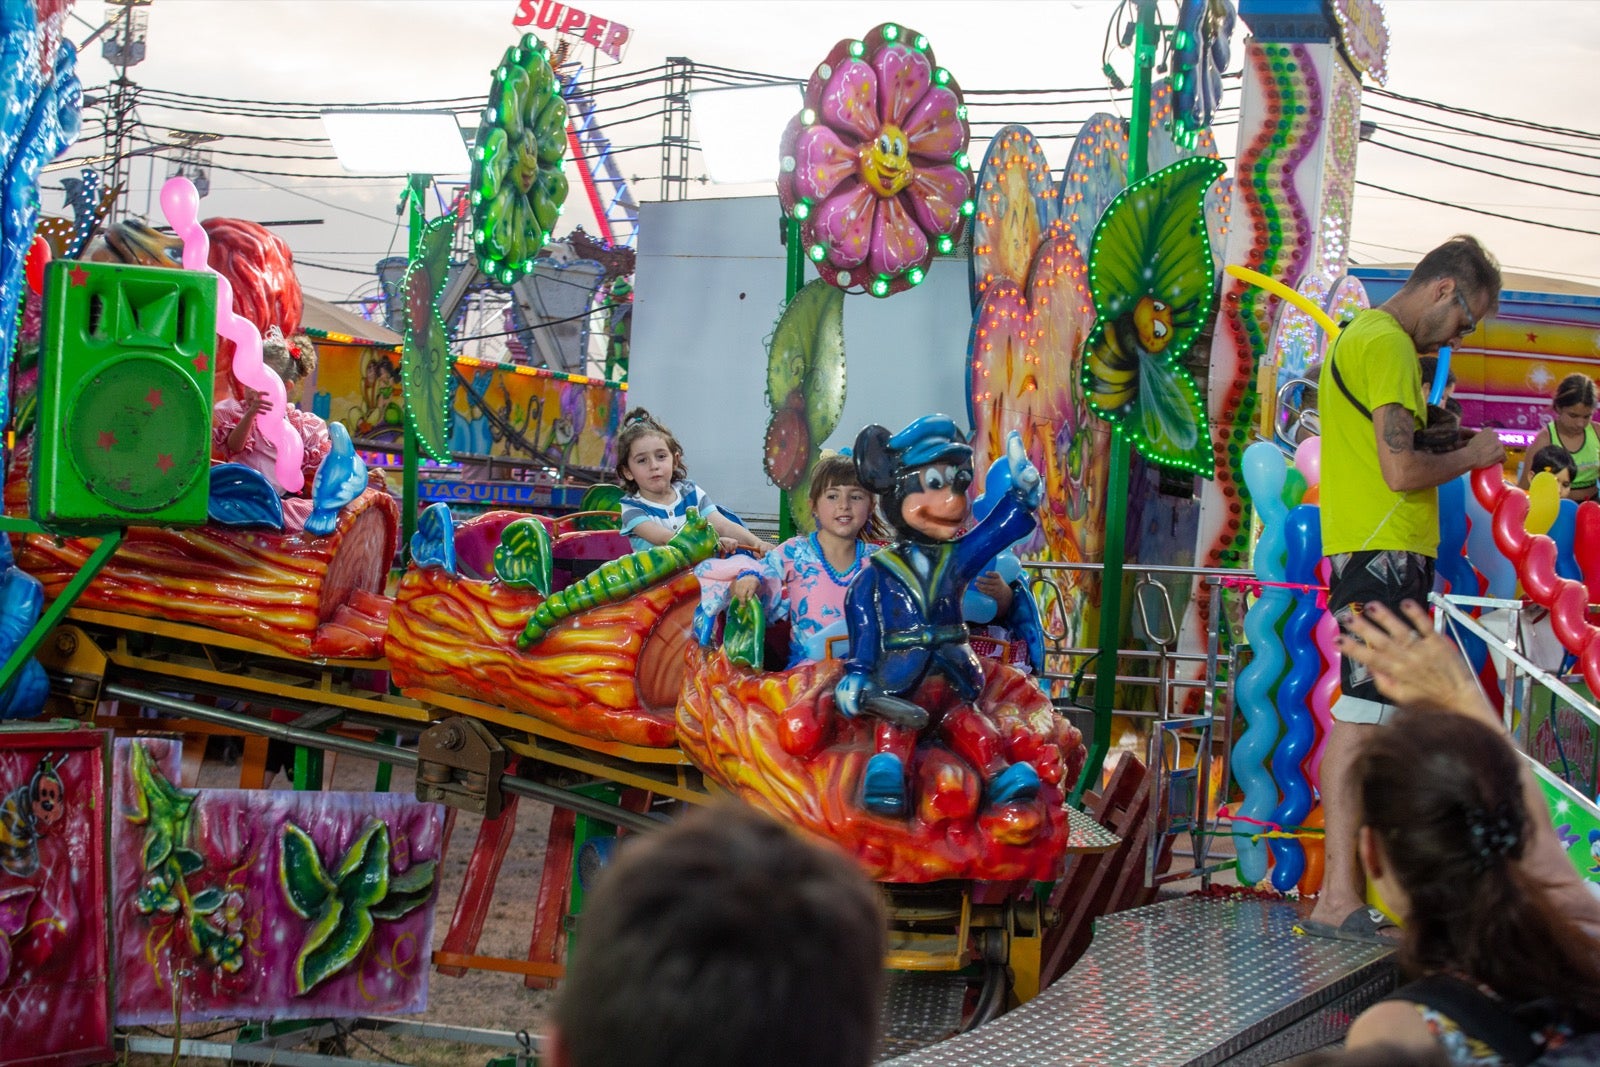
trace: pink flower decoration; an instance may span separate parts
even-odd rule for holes
[[[965,166],[969,135],[957,82],[936,64],[924,37],[911,30],[887,23],[874,29],[863,41],[840,41],[808,81],[803,112],[791,121],[781,143],[780,198],[788,214],[802,221],[802,244],[823,278],[839,288],[885,296],[919,283],[935,251],[949,251],[971,212],[972,179]]]

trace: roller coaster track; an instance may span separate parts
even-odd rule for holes
[[[52,712],[104,726],[152,726],[151,720],[95,717],[105,700],[226,731],[268,737],[317,753],[341,753],[414,770],[418,796],[495,818],[509,793],[626,830],[648,831],[663,825],[674,802],[707,803],[714,794],[678,748],[649,748],[582,737],[529,715],[448,694],[429,694],[426,702],[369,687],[388,667],[386,660],[295,660],[259,642],[197,626],[78,607],[45,640],[37,654],[52,678]],[[970,1024],[994,1016],[1012,993],[1025,1000],[1056,975],[1039,971],[1050,955],[1042,948],[1057,911],[1039,894],[980,893],[970,883],[884,886],[891,919],[891,969],[909,974],[959,976],[975,969],[979,1009],[966,1015]],[[1084,813],[1072,812],[1072,854],[1101,854],[1118,848],[1120,839]],[[606,783],[641,791],[656,799],[635,811],[597,797],[593,786]],[[526,965],[463,955],[464,965],[506,970]],[[415,738],[415,747],[383,739]]]

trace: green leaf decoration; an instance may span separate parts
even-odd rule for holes
[[[1090,288],[1098,318],[1084,346],[1083,385],[1092,411],[1109,421],[1120,423],[1145,459],[1210,477],[1214,472],[1214,457],[1204,401],[1183,361],[1211,314],[1215,289],[1215,269],[1204,212],[1205,193],[1226,168],[1217,159],[1198,157],[1178,162],[1128,187],[1113,200],[1094,231],[1089,268]]]
[[[162,829],[151,828],[146,831],[143,845],[142,860],[143,869],[147,871],[152,870],[164,863],[172,853],[172,837]]]
[[[372,908],[373,917],[380,920],[395,920],[426,904],[434,893],[438,861],[430,860],[422,863],[413,864],[405,873],[391,876],[387,894],[384,899]]]
[[[533,269],[535,257],[548,241],[569,189],[562,170],[567,144],[567,108],[549,61],[549,51],[537,37],[529,34],[507,50],[495,72],[472,154],[471,192],[473,237],[478,266],[493,281],[508,286]]]
[[[181,874],[186,877],[200,871],[206,865],[203,856],[194,850],[184,847],[177,847],[173,849],[172,856],[177,863]]]
[[[181,853],[190,852],[179,844],[187,839],[188,818],[196,796],[175,787],[150,760],[145,745],[135,740],[129,751],[129,771],[134,784],[135,810],[127,815],[129,823],[146,826],[140,861],[145,871],[153,871],[173,857],[175,848]],[[188,875],[199,868],[195,867],[181,871]],[[179,856],[180,868],[184,859]]]
[[[127,818],[134,824],[162,825],[170,832],[179,829],[186,821],[195,796],[177,788],[162,775],[158,767],[152,764],[144,745],[136,741],[130,747],[130,772],[136,787],[135,798],[136,811]]]
[[[321,860],[309,835],[291,822],[284,826],[280,853],[279,878],[286,901],[296,914],[308,919],[318,915],[336,888],[325,872]]]
[[[387,824],[371,820],[329,875],[309,836],[293,823],[285,826],[279,876],[288,902],[296,913],[314,922],[295,961],[296,992],[303,995],[358,960],[379,921],[398,919],[427,903],[435,889],[437,859],[414,864],[399,876],[390,874],[391,848]],[[219,951],[224,957],[232,946],[224,944]]]
[[[767,398],[772,415],[766,440],[766,472],[781,489],[794,490],[813,464],[822,444],[837,426],[846,397],[846,374],[843,321],[844,291],[819,279],[805,286],[788,305],[775,328],[768,355]]]
[[[550,596],[553,562],[553,550],[548,530],[542,522],[535,518],[523,518],[509,523],[503,528],[499,544],[494,553],[494,564],[497,577],[508,585],[535,588],[543,596]]]
[[[577,529],[589,531],[618,529],[620,525],[620,507],[623,491],[619,485],[600,483],[589,488],[580,502],[579,511],[584,513],[599,512],[610,512],[615,514],[586,514],[575,523]]]
[[[296,993],[303,995],[357,960],[376,927],[372,910],[389,892],[390,845],[387,825],[374,821],[369,823],[333,871],[331,892],[326,893],[315,921],[297,957],[295,967]],[[285,866],[280,867],[286,891],[291,883],[286,871],[288,853],[285,849]],[[291,825],[285,828],[285,844],[292,828],[300,838],[306,835]],[[306,838],[311,857],[322,867],[310,840]],[[300,912],[299,903],[292,894],[288,894],[291,907]]]
[[[763,664],[766,624],[764,607],[757,596],[744,601],[732,601],[725,612],[723,650],[732,662],[759,669]]]
[[[429,860],[413,864],[403,873],[390,875],[389,890],[390,894],[413,894],[419,892],[430,892],[435,884],[437,869],[437,860]]]
[[[296,994],[304,995],[323,981],[337,973],[356,959],[376,925],[367,910],[348,915],[344,902],[337,897],[331,897],[310,932],[295,963]]]
[[[224,894],[221,889],[214,887],[207,887],[192,896],[190,902],[190,911],[199,915],[208,915],[220,908],[225,898]]]
[[[422,236],[418,256],[410,261],[400,283],[404,301],[404,342],[402,352],[402,376],[406,422],[416,435],[421,448],[436,462],[450,462],[449,437],[452,374],[454,361],[447,328],[439,312],[438,299],[447,278],[455,217],[449,214],[428,223]]]

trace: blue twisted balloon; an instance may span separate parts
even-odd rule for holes
[[[0,111],[0,213],[0,338],[0,351],[9,354],[15,347],[19,303],[24,283],[24,262],[34,234],[39,210],[38,177],[43,165],[59,155],[78,138],[81,122],[81,86],[76,74],[76,48],[64,38],[58,46],[48,82],[40,76],[40,39],[33,0],[0,0],[0,97],[7,103]],[[0,425],[9,420],[9,361],[0,359]]]
[[[1468,529],[1467,500],[1472,497],[1466,474],[1439,486],[1440,542],[1436,568],[1439,575],[1449,583],[1449,591],[1455,595],[1480,596],[1478,574],[1467,559]],[[1481,669],[1488,654],[1484,641],[1463,629],[1455,634],[1465,655],[1475,672]],[[1489,524],[1486,516],[1482,523],[1482,530],[1489,531]]]
[[[1246,725],[1234,747],[1231,763],[1233,775],[1244,795],[1236,814],[1244,820],[1267,821],[1277,803],[1278,790],[1264,763],[1278,740],[1279,722],[1271,696],[1285,665],[1285,649],[1277,633],[1278,622],[1293,600],[1287,588],[1267,587],[1246,613],[1243,631],[1255,657],[1240,673],[1237,685],[1237,700]],[[1245,482],[1264,529],[1255,550],[1256,576],[1265,582],[1285,581],[1283,528],[1286,512],[1282,495],[1288,466],[1282,453],[1270,442],[1259,442],[1246,450],[1242,465]],[[1246,886],[1259,882],[1267,874],[1267,848],[1251,838],[1253,823],[1243,822],[1233,835],[1238,859],[1239,878]]]
[[[1309,696],[1322,671],[1322,657],[1313,637],[1316,625],[1326,611],[1313,592],[1295,592],[1295,606],[1285,626],[1283,640],[1290,659],[1290,668],[1277,689],[1276,705],[1285,731],[1271,758],[1271,771],[1283,798],[1271,815],[1271,822],[1286,826],[1299,826],[1310,813],[1314,795],[1303,765],[1315,742],[1315,721],[1309,706]],[[1286,519],[1287,579],[1290,583],[1312,585],[1317,583],[1316,569],[1321,559],[1320,509],[1313,505],[1300,505],[1290,510]],[[1305,870],[1305,853],[1302,844],[1294,838],[1274,838],[1268,843],[1273,857],[1272,886],[1283,893],[1297,886]]]
[[[1548,533],[1557,546],[1556,570],[1560,578],[1582,582],[1581,568],[1575,557],[1575,522],[1579,503],[1568,498],[1559,501],[1558,514]]]

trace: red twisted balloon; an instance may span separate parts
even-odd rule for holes
[[[1550,611],[1553,629],[1564,648],[1575,656],[1591,692],[1600,692],[1600,630],[1586,619],[1591,593],[1583,582],[1560,578],[1556,571],[1557,546],[1549,536],[1530,534],[1526,528],[1530,500],[1522,489],[1505,484],[1499,467],[1476,469],[1470,479],[1478,502],[1491,513],[1492,531],[1497,546],[1511,561],[1529,599]],[[1600,506],[1591,501],[1579,505],[1576,540],[1580,546],[1600,547]],[[1585,581],[1600,586],[1600,567],[1584,566]],[[1587,563],[1595,558],[1588,550],[1580,554]]]

